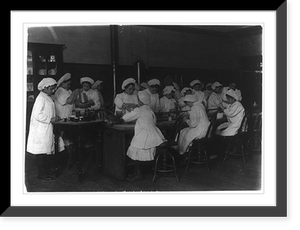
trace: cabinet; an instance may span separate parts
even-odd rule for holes
[[[57,80],[62,76],[63,52],[64,44],[55,44],[39,43],[35,43],[29,42],[27,49],[27,98],[26,121],[26,138],[27,136],[29,127],[29,123],[32,109],[35,99],[39,93],[39,91],[37,88],[38,84],[43,78],[47,77],[51,77]]]
[[[33,43],[29,42],[27,52],[27,100],[29,101],[35,99],[39,92],[37,88],[38,83],[45,77],[51,77],[57,80],[62,76],[63,51],[64,45],[62,44]]]

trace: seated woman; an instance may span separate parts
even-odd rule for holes
[[[75,100],[75,105],[77,108],[86,109],[93,109],[95,110],[100,109],[101,106],[98,94],[98,93],[90,87],[94,84],[94,80],[89,77],[82,77],[80,80],[80,82],[82,86],[82,88],[78,97],[76,101]],[[87,98],[86,102],[82,102],[80,99],[81,95],[80,94],[83,94],[83,96]]]
[[[197,99],[199,103],[203,102],[204,98],[204,94],[201,90],[202,86],[201,87],[202,83],[198,80],[193,80],[190,84],[191,88],[192,86],[193,92],[197,97]]]
[[[173,86],[166,86],[163,90],[163,95],[164,95],[160,100],[160,112],[165,112],[174,111],[176,110],[176,106],[177,102],[176,101],[173,97],[175,90]]]
[[[150,97],[148,93],[144,91],[138,91],[138,103],[140,107],[136,108],[132,111],[124,115],[122,118],[125,122],[136,121],[134,132],[134,136],[128,149],[127,154],[134,162],[135,174],[128,176],[127,180],[135,180],[143,178],[143,176],[140,165],[140,161],[150,161],[154,160],[155,153],[156,151],[156,147],[163,143],[166,140],[160,130],[156,126],[156,118],[154,113],[150,108]]]
[[[218,112],[218,110],[223,109],[223,105],[221,95],[220,95],[222,87],[222,86],[223,85],[218,82],[214,82],[211,87],[213,91],[210,95],[207,102],[207,113],[209,117],[213,116],[214,114]]]
[[[239,101],[239,95],[233,90],[231,89],[226,92],[226,97],[228,105],[228,107],[227,108],[223,110],[224,114],[227,118],[227,122],[226,122],[222,124],[217,127],[216,134],[222,136],[231,136],[236,134],[240,126],[244,116],[245,116],[245,110],[243,106]]]
[[[195,138],[202,138],[205,136],[210,123],[207,116],[203,103],[198,101],[196,95],[186,95],[183,99],[183,100],[191,109],[188,113],[189,116],[184,117],[182,121],[185,121],[189,127],[182,129],[179,136],[178,145],[178,149],[180,154],[182,155],[186,152],[187,152],[188,147]]]
[[[150,108],[151,108],[153,112],[159,112],[160,108],[159,97],[158,90],[160,87],[160,81],[157,79],[152,79],[148,81],[148,88],[143,91],[147,92],[150,96]]]
[[[127,78],[129,79],[124,80],[121,87],[123,91],[123,93],[117,94],[114,101],[115,107],[115,114],[119,116],[121,116],[130,111],[136,107],[138,107],[138,101],[137,96],[138,95],[134,94],[135,90],[135,79],[131,78]]]
[[[181,111],[189,111],[190,109],[190,107],[185,104],[183,100],[186,95],[192,95],[193,93],[192,88],[186,87],[184,87],[181,91],[181,93],[182,97],[178,99],[178,104],[180,108]]]

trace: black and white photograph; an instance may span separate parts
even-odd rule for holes
[[[11,192],[11,207],[5,211],[4,216],[82,217],[223,217],[286,216],[286,160],[285,123],[286,45],[286,4],[269,10],[203,11],[100,10],[90,11],[21,11],[13,13],[11,33],[12,41],[11,50],[12,56],[11,81],[14,91],[11,95]]]
[[[27,192],[147,192],[190,191],[260,191],[262,187],[262,125],[264,116],[262,109],[263,55],[262,36],[265,28],[261,24],[195,25],[132,25],[111,24],[101,25],[31,26],[27,27],[27,78],[26,119],[25,184]]]

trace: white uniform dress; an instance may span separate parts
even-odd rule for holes
[[[54,141],[53,126],[51,122],[51,118],[55,117],[55,106],[52,98],[43,92],[40,92],[35,101],[32,111],[30,122],[29,132],[27,144],[27,152],[34,154],[54,154]],[[59,138],[59,151],[64,151],[64,144],[61,138]]]
[[[69,104],[67,103],[67,99],[71,96],[72,92],[71,90],[67,90],[61,87],[59,87],[55,93],[55,103],[56,115],[60,117],[61,118],[67,118],[71,116],[72,115],[72,111],[74,108],[74,104]],[[68,137],[67,138],[63,131],[61,134],[60,134],[63,139],[65,146],[68,146],[72,144],[72,143]]]
[[[130,95],[124,92],[123,93],[117,94],[114,101],[115,105],[115,112],[122,112],[122,107],[123,103],[138,104],[138,102],[137,95],[135,94]],[[127,113],[128,113],[127,109],[126,112]]]
[[[160,110],[159,95],[158,93],[152,94],[149,89],[145,89],[144,91],[148,93],[150,96],[150,108],[153,110],[151,111],[158,112]]]
[[[74,104],[67,104],[67,99],[71,96],[72,92],[71,90],[67,90],[63,88],[59,87],[55,93],[55,101],[56,115],[57,115],[62,118],[66,118],[72,115],[72,109],[74,108]]]
[[[224,109],[224,115],[228,116],[227,117],[228,122],[226,122],[217,127],[216,133],[219,135],[224,136],[231,136],[236,134],[240,126],[244,116],[245,116],[245,112],[244,108],[240,102],[239,101],[235,101],[232,105],[231,103],[228,108]]]
[[[210,110],[215,110],[213,109],[217,110],[218,107],[223,107],[222,99],[220,95],[214,92],[212,92],[208,99],[207,108]]]
[[[205,109],[202,103],[196,102],[195,102],[188,113],[189,113],[190,117],[187,123],[189,127],[185,128],[181,130],[178,142],[178,146],[179,152],[181,155],[185,153],[186,152],[188,147],[195,138],[201,138],[205,137],[208,128],[210,123],[207,116]]]
[[[165,141],[164,137],[160,130],[156,126],[156,119],[155,115],[148,105],[143,105],[142,107],[136,108],[131,112],[126,114],[122,117],[125,122],[136,121],[134,132],[134,136],[128,149],[127,154],[131,159],[141,161],[149,161],[154,160],[155,153],[156,151],[156,147]]]
[[[193,95],[194,93],[197,97],[197,100],[200,104],[204,99],[205,97],[203,92],[199,90],[200,91],[197,91],[193,89],[192,92],[193,90]]]
[[[173,110],[177,107],[175,107],[176,100],[173,98],[170,99],[165,96],[163,96],[160,100],[160,112],[170,112],[168,111]]]

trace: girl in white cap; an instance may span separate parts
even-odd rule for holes
[[[103,81],[99,80],[98,80],[92,85],[92,89],[96,91],[98,94],[101,107],[104,107],[104,100],[101,92],[103,87]]]
[[[176,109],[176,101],[173,97],[175,90],[176,89],[172,86],[166,86],[163,90],[163,95],[164,95],[160,100],[160,112],[164,112],[175,111]]]
[[[179,106],[181,111],[189,111],[190,109],[190,107],[186,105],[184,101],[183,100],[186,95],[192,95],[193,93],[193,89],[189,87],[184,87],[181,91],[181,98],[179,98],[178,103]]]
[[[88,102],[82,103],[84,102],[80,101],[80,94],[76,101],[75,103],[76,107],[84,109],[93,109],[95,110],[100,109],[101,106],[98,94],[95,90],[91,89],[91,87],[94,83],[94,80],[89,77],[82,77],[80,80],[81,86],[82,84],[82,88],[80,91],[81,95],[82,94],[86,97],[87,101]]]
[[[134,163],[135,172],[133,175],[129,175],[127,179],[132,180],[142,179],[143,177],[142,170],[141,172],[140,162],[146,161],[150,161],[154,160],[155,153],[156,151],[156,147],[166,141],[163,135],[160,130],[156,126],[156,118],[154,113],[150,108],[150,97],[148,93],[144,91],[138,91],[138,102],[140,107],[136,108],[129,113],[125,114],[122,118],[125,122],[136,121],[134,132],[134,136],[128,149],[127,153],[128,157],[132,159]]]
[[[189,127],[182,129],[179,136],[178,145],[178,149],[180,154],[182,155],[187,152],[188,147],[195,138],[203,138],[206,134],[208,127],[210,123],[209,121],[203,104],[196,99],[198,98],[194,95],[186,95],[183,99],[187,106],[188,106],[192,109],[188,112],[188,116],[184,117],[182,121],[185,121]]]
[[[232,89],[231,89],[226,92],[226,102],[228,103],[228,107],[223,111],[225,116],[227,117],[227,122],[226,122],[222,124],[217,127],[216,134],[217,134],[221,136],[231,136],[236,134],[240,126],[244,116],[245,116],[245,111],[243,106],[239,101],[239,95]]]
[[[38,89],[40,92],[36,99],[33,107],[31,116],[30,120],[29,133],[27,143],[27,152],[36,155],[36,161],[38,169],[38,178],[44,180],[49,180],[53,179],[50,170],[50,166],[47,162],[47,155],[52,155],[54,152],[54,140],[53,127],[52,122],[60,121],[60,117],[56,116],[54,103],[51,97],[55,90],[57,83],[53,78],[44,78],[38,85]],[[63,142],[61,138],[59,138],[59,151],[64,151],[64,146]]]
[[[143,91],[147,92],[150,96],[150,108],[155,112],[159,112],[160,108],[159,98],[158,89],[159,89],[161,84],[159,80],[157,79],[152,79],[148,81],[148,88]]]
[[[78,97],[79,89],[73,91],[73,93],[70,89],[71,83],[71,73],[67,73],[61,77],[57,83],[57,89],[55,93],[55,102],[56,112],[59,117],[63,118],[67,118],[72,115],[72,110],[74,107],[74,103],[77,97]]]
[[[198,102],[201,103],[203,102],[204,98],[204,94],[201,90],[202,86],[201,87],[201,82],[198,80],[193,80],[190,84],[191,88],[192,86],[193,92],[197,97]]]
[[[209,117],[214,115],[214,114],[218,112],[218,110],[225,108],[223,106],[221,95],[220,95],[222,87],[222,86],[223,85],[218,82],[214,82],[211,87],[213,91],[210,95],[208,99],[207,108],[208,112],[207,113]]]
[[[131,78],[127,78],[129,79],[124,80],[121,87],[123,91],[123,93],[117,94],[114,100],[115,108],[115,114],[121,116],[127,113],[133,109],[134,108],[138,106],[138,101],[137,96],[138,95],[134,94],[135,88],[135,83],[136,83],[135,79]]]

